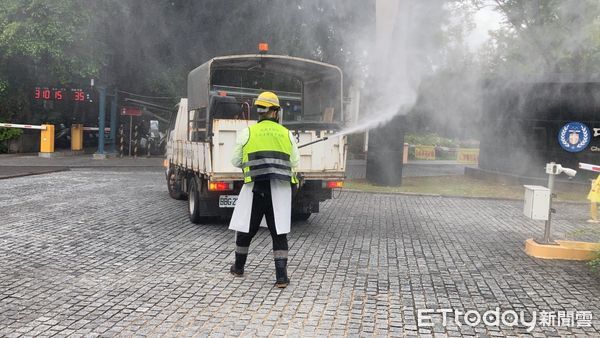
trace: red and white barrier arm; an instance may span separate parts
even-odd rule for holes
[[[44,125],[28,125],[20,124],[4,123],[0,123],[0,127],[11,128],[30,129],[42,130],[46,130],[46,126]]]
[[[99,129],[99,127],[83,127],[82,129],[85,131],[98,131]],[[107,127],[105,128],[105,132],[107,132],[111,130],[109,129],[111,128]]]
[[[600,167],[599,165],[595,165],[584,163],[579,163],[579,169],[591,171],[598,172],[600,172]]]
[[[46,130],[46,126],[44,125],[26,125],[22,124],[4,123],[0,123],[0,127],[12,128],[29,129]],[[82,129],[85,131],[97,131],[100,129],[97,127],[83,127]],[[105,130],[106,132],[110,131],[110,127],[106,127]]]

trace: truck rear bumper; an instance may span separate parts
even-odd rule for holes
[[[326,181],[329,180],[345,180],[345,172],[299,172],[297,175],[306,181],[311,180],[311,181],[318,180]],[[243,181],[243,175],[240,173],[213,173],[208,175],[210,181]]]
[[[326,181],[341,181],[344,177],[343,173],[339,173],[325,176],[319,173],[319,176],[313,175],[309,177],[304,176],[302,181],[303,183],[299,189],[293,188],[292,211],[293,214],[314,213],[319,212],[319,203],[332,198],[332,189],[327,187]],[[219,216],[227,218],[231,215],[233,208],[229,207],[219,207],[219,197],[223,195],[239,195],[243,182],[240,175],[226,175],[220,174],[218,175],[213,175],[211,181],[214,182],[222,181],[233,182],[233,190],[221,191],[209,191],[204,201],[206,204],[202,211],[205,216]]]

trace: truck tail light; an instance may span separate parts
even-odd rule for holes
[[[261,42],[258,47],[261,54],[267,53],[269,49],[268,43]]]
[[[330,189],[337,188],[342,188],[343,186],[343,181],[327,181],[326,183],[326,187]]]
[[[209,182],[209,191],[224,191],[233,190],[233,182]]]

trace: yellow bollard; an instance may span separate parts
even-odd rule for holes
[[[74,151],[79,151],[83,150],[83,124],[72,124],[71,129],[71,150]]]
[[[50,124],[45,124],[46,129],[45,130],[41,130],[40,145],[40,152],[43,153],[53,153],[54,151],[54,142],[55,130],[55,126]]]
[[[590,218],[587,222],[594,223],[599,223],[600,221],[598,219],[597,203],[600,202],[600,174],[596,179],[592,181],[590,191],[587,197],[590,202]]]
[[[590,215],[591,217],[589,221],[587,222],[594,223],[598,222],[598,206],[596,202],[591,202],[590,205]]]

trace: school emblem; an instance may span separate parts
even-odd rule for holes
[[[570,122],[562,127],[559,132],[558,139],[559,143],[564,150],[571,152],[579,152],[583,150],[587,147],[590,142],[591,137],[590,133],[590,129],[584,124],[579,122]]]
[[[570,131],[569,136],[569,143],[572,145],[576,145],[578,142],[579,144],[579,133],[578,133],[574,131]]]

